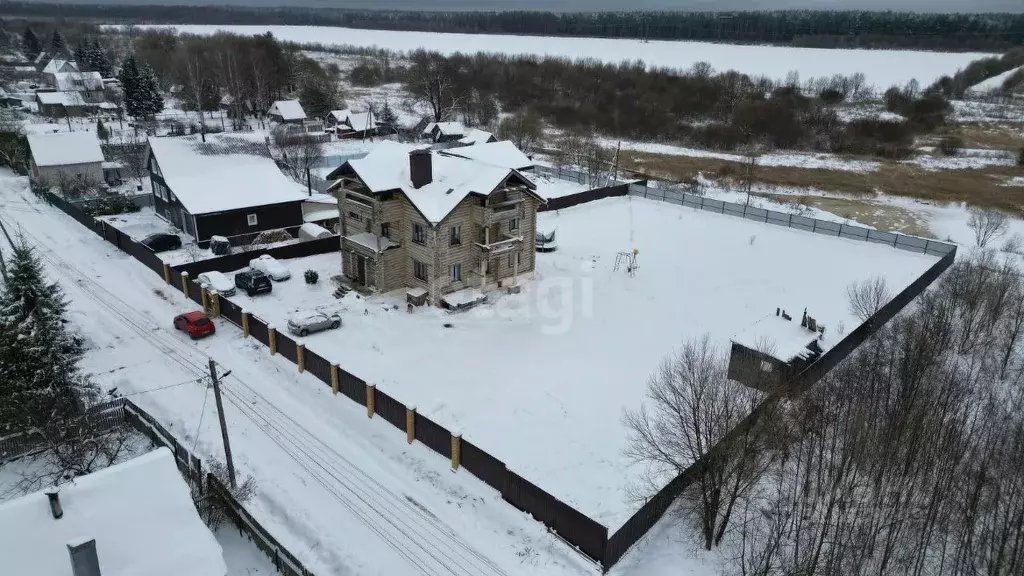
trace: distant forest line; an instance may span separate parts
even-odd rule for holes
[[[829,11],[672,12],[596,12],[560,13],[533,11],[477,12],[434,12],[354,10],[319,8],[259,8],[255,7],[156,5],[93,5],[27,2],[0,2],[0,13],[8,16],[98,20],[118,23],[279,25],[334,26],[368,29],[436,32],[623,38],[647,40],[687,40],[831,48],[905,48],[962,51],[1002,51],[1024,44],[1024,14],[927,14],[907,12]]]

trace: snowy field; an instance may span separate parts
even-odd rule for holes
[[[80,329],[89,349],[83,367],[105,388],[115,387],[157,418],[195,453],[207,460],[223,458],[214,404],[201,381],[208,372],[206,358],[213,358],[224,372],[225,412],[238,473],[257,478],[257,494],[247,509],[315,574],[500,576],[509,575],[550,576],[596,574],[598,570],[536,522],[502,500],[500,494],[465,472],[451,473],[449,463],[418,443],[410,444],[383,419],[366,419],[365,408],[331,395],[330,390],[310,374],[299,375],[289,361],[268,356],[265,346],[242,338],[240,329],[218,320],[216,336],[194,343],[170,327],[173,315],[198,308],[151,271],[54,208],[37,200],[28,190],[27,180],[3,170],[0,174],[0,216],[11,233],[21,229],[42,256],[48,273],[58,280],[70,300],[70,321]]]
[[[426,307],[408,315],[400,294],[362,299],[353,293],[340,301],[332,298],[330,284],[309,286],[299,281],[276,283],[272,294],[250,299],[241,294],[232,300],[280,327],[295,311],[317,309],[342,312],[344,328],[306,337],[307,347],[388,393],[493,454],[518,473],[614,530],[636,509],[626,496],[626,488],[642,471],[622,459],[625,430],[620,424],[623,409],[638,407],[648,376],[671,349],[685,339],[709,334],[724,351],[730,337],[780,306],[798,315],[805,306],[826,325],[833,340],[842,324],[848,332],[857,325],[847,310],[845,291],[849,283],[881,273],[896,292],[922,273],[936,259],[869,243],[823,236],[638,198],[614,198],[539,216],[539,229],[558,229],[558,252],[538,255],[537,280],[523,283],[523,293],[514,297],[495,293],[488,304],[457,315]],[[286,262],[295,276],[312,267],[324,278],[339,273],[340,257],[330,254]],[[639,249],[639,270],[634,278],[612,270],[617,252]]]
[[[1022,69],[1024,69],[1024,66],[1008,70],[1002,73],[987,79],[971,87],[968,92],[982,94],[1000,90],[1007,79]]]
[[[439,33],[353,29],[333,27],[219,25],[175,25],[182,33],[211,34],[222,31],[253,35],[270,32],[280,40],[299,42],[386,48],[403,52],[423,48],[447,54],[456,53],[496,52],[511,54],[529,54],[573,58],[593,58],[613,63],[641,60],[648,66],[687,69],[697,62],[708,62],[717,71],[735,70],[745,74],[782,79],[792,70],[798,71],[802,79],[836,75],[866,74],[867,83],[881,89],[915,79],[924,87],[943,75],[951,75],[971,62],[990,55],[982,53],[951,53],[887,50],[841,50],[720,44],[697,42],[653,41],[645,42],[629,39],[612,39]]]

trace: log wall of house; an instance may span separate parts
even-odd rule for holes
[[[406,282],[410,287],[418,287],[428,290],[432,303],[437,295],[433,289],[431,279],[435,278],[437,265],[435,261],[436,234],[433,228],[410,202],[403,197],[402,201],[405,205],[403,222],[401,227],[399,240],[403,245],[406,255],[404,266]],[[413,261],[415,260],[428,265],[428,280],[424,281],[415,277]],[[424,243],[420,244],[412,242],[414,224],[420,224],[424,230]]]
[[[479,239],[479,224],[482,220],[483,208],[479,197],[467,195],[438,227],[438,275],[440,294],[479,286],[479,276],[475,271],[479,268],[483,250],[475,244]],[[457,226],[461,228],[461,244],[454,246],[450,245],[451,229]],[[452,281],[451,266],[455,264],[461,264],[461,281]]]

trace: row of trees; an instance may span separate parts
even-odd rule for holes
[[[357,10],[293,7],[279,7],[273,10],[245,7],[205,6],[202,11],[176,5],[131,5],[49,4],[34,2],[6,2],[5,13],[35,17],[59,14],[67,18],[188,24],[289,24],[414,31],[626,38],[646,40],[698,40],[824,47],[906,47],[953,50],[1002,50],[1024,42],[1024,17],[1020,14],[926,14],[910,12],[832,11],[665,12],[661,11],[582,12],[506,11],[492,12],[474,11],[452,12]]]
[[[954,264],[933,288],[800,397],[780,401],[723,456],[712,460],[681,501],[681,519],[695,527],[706,549],[721,545],[727,560],[724,573],[748,575],[930,575],[1019,574],[1024,566],[1024,280],[1012,260],[980,249]],[[632,434],[627,454],[657,473],[650,484],[637,486],[639,496],[649,496],[662,485],[664,476],[686,468],[728,432],[763,399],[760,394],[726,379],[726,357],[704,339],[688,343],[652,375],[645,409],[625,415]],[[883,281],[876,279],[850,287],[851,310],[863,321],[891,298]],[[1019,242],[1009,241],[1003,250],[1019,249]],[[999,236],[985,233],[985,245]]]

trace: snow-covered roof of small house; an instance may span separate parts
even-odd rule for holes
[[[450,156],[434,151],[423,152],[431,155],[431,182],[418,188],[414,187],[411,179],[409,154],[415,150],[423,151],[425,147],[384,140],[364,158],[346,161],[339,170],[350,167],[373,193],[400,189],[421,213],[426,220],[435,225],[443,220],[465,197],[471,194],[488,195],[501,185],[509,176],[516,175],[523,181],[529,190],[533,190],[534,184],[515,170],[457,157]]]
[[[95,132],[80,131],[43,134],[29,134],[27,137],[32,157],[36,165],[41,167],[96,163],[102,163],[105,159]]]
[[[789,320],[773,314],[762,318],[742,332],[731,338],[732,342],[767,355],[784,362],[789,362],[797,358],[804,358],[813,352],[806,347],[819,338],[820,334],[801,326],[800,317]]]
[[[104,86],[102,77],[99,72],[61,72],[54,75],[56,88],[61,91],[94,91],[103,90]]]
[[[343,123],[348,118],[351,113],[351,109],[346,109],[342,110],[333,110],[328,113],[328,118],[333,118],[336,123]]]
[[[483,163],[506,168],[518,170],[534,168],[534,162],[531,160],[510,141],[500,141],[469,146],[444,149],[443,154],[470,159]]]
[[[434,125],[439,131],[443,135],[451,136],[456,135],[463,135],[467,132],[464,126],[461,122],[439,122]]]
[[[314,194],[303,199],[302,207],[303,217],[304,222],[315,222],[339,218],[339,211],[337,198],[331,195],[325,194]]]
[[[40,104],[49,105],[60,105],[72,107],[79,106],[86,106],[86,102],[79,92],[72,91],[66,92],[37,92],[36,95]]]
[[[181,204],[193,215],[205,214],[302,200],[304,197],[296,183],[283,174],[274,161],[264,139],[257,134],[207,134],[205,143],[199,135],[172,137],[149,137],[149,147],[156,160],[165,183]]]
[[[354,131],[372,130],[377,127],[377,122],[373,112],[362,112],[360,113],[350,113],[348,117],[348,122]]]
[[[298,100],[281,100],[273,102],[268,114],[280,116],[283,120],[302,120],[306,119],[306,115],[301,105]]]
[[[460,143],[471,145],[482,144],[492,142],[495,138],[492,133],[483,130],[475,129],[471,129],[464,137],[459,140]]]
[[[196,511],[189,488],[180,475],[171,452],[164,447],[131,460],[78,478],[59,487],[58,497],[63,513],[59,519],[53,518],[47,495],[41,491],[0,504],[0,555],[5,575],[73,576],[67,545],[94,540],[98,560],[103,576],[225,576],[227,571],[222,548]]]
[[[52,74],[72,72],[78,72],[79,70],[76,62],[58,58],[53,58],[45,65],[41,72],[44,74]]]

